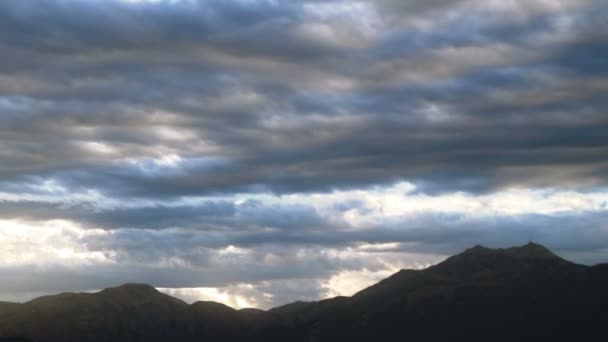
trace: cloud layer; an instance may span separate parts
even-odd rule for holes
[[[533,239],[557,249],[559,253],[585,263],[606,261],[608,182],[608,105],[604,95],[608,89],[606,4],[598,0],[458,1],[334,0],[330,1],[202,0],[155,1],[43,0],[34,2],[0,1],[0,241],[3,245],[0,296],[4,300],[60,290],[91,290],[127,281],[146,281],[186,298],[213,298],[237,305],[272,306],[296,299],[313,299],[353,291],[348,284],[367,284],[403,267],[421,267],[477,242],[499,247]]]

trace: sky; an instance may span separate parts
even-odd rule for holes
[[[314,300],[353,293],[403,268],[421,269],[474,245],[505,247],[537,241],[576,263],[593,264],[608,260],[608,2],[601,0],[311,0],[295,1],[273,0],[1,0],[0,15],[0,300],[25,301],[40,295],[69,291],[93,291],[130,282],[147,283],[187,301],[214,300],[236,307],[270,308],[296,300]]]

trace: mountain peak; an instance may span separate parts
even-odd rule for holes
[[[478,256],[482,257],[491,254],[496,255],[500,255],[523,258],[544,258],[542,259],[560,258],[544,246],[531,241],[525,245],[508,248],[497,248],[495,249],[486,247],[478,244],[473,247],[468,249],[461,253],[451,258],[462,257],[471,257]]]
[[[491,251],[491,249],[482,245],[478,244],[464,251],[466,252],[463,253],[482,253],[486,252]]]
[[[534,258],[541,258],[545,259],[558,258],[554,253],[544,246],[531,241],[527,244],[522,246],[509,248],[504,250],[504,253],[519,257]]]
[[[127,283],[117,287],[109,288],[102,290],[102,292],[126,292],[134,294],[156,294],[160,292],[157,289],[150,285],[146,284],[131,283]]]
[[[143,303],[149,303],[153,302],[158,303],[170,303],[182,306],[186,306],[187,304],[181,300],[160,292],[154,287],[150,285],[144,284],[129,283],[117,287],[107,288],[98,293],[103,296],[117,302],[134,304],[135,305]]]
[[[516,247],[492,249],[479,245],[470,248],[459,254],[455,255],[432,267],[431,270],[457,275],[472,274],[477,272],[494,271],[501,269],[512,269],[527,265],[550,262],[556,262],[563,264],[564,260],[557,256],[544,246],[530,241],[528,244]]]

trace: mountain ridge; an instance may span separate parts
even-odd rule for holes
[[[556,255],[543,245],[534,242],[530,242],[525,245],[505,248],[491,248],[478,244],[448,258],[441,262],[423,269],[402,269],[387,278],[380,281],[380,283],[392,277],[402,273],[425,271],[444,264],[449,263],[463,257],[480,257],[490,255],[501,255],[522,258],[554,259],[574,265],[585,267],[566,260]],[[105,288],[96,292],[64,292],[53,295],[47,295],[35,298],[23,303],[4,301],[0,301],[0,308],[4,305],[21,305],[49,297],[77,295],[89,295],[124,292],[126,294],[140,294],[145,293],[170,297],[187,304],[178,298],[170,296],[159,291],[154,286],[143,283],[126,283],[113,287]],[[313,301],[301,301],[299,300],[266,310],[255,308],[243,308],[239,310],[254,309],[252,310],[271,311],[294,305],[298,305],[314,303],[332,298],[328,298],[323,300]],[[199,303],[211,303],[223,305],[229,308],[235,309],[226,304],[212,301],[197,301],[188,305],[193,305]],[[608,263],[601,263],[587,267],[604,267],[608,268]],[[348,297],[355,297],[358,292],[352,296],[339,296],[333,298]]]
[[[432,341],[448,338],[459,340],[466,335],[474,340],[485,340],[494,332],[486,326],[503,331],[505,338],[525,340],[518,332],[529,332],[533,337],[547,331],[555,322],[570,318],[569,324],[557,326],[558,332],[551,333],[552,341],[567,336],[592,336],[601,333],[590,324],[608,317],[603,309],[608,302],[605,289],[608,284],[608,264],[590,266],[579,265],[558,257],[542,245],[530,243],[523,246],[500,249],[492,249],[477,245],[423,270],[402,270],[350,297],[338,297],[312,302],[295,302],[265,311],[256,309],[237,310],[221,303],[201,301],[189,304],[165,294],[147,284],[126,284],[93,293],[65,293],[37,298],[22,304],[0,303],[0,338],[19,336],[42,342],[73,340],[86,341],[159,341],[169,339],[185,341],[213,340],[232,341],[323,341],[344,340],[365,341],[377,338],[372,332],[382,331],[383,340],[401,340],[405,336]],[[504,327],[511,324],[520,328],[511,331]],[[407,335],[402,329],[407,326]],[[475,321],[484,322],[478,326]]]

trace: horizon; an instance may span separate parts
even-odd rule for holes
[[[566,259],[586,266],[608,261],[608,103],[604,97],[608,89],[608,47],[607,2],[599,0],[411,0],[300,0],[1,0],[0,5],[0,275],[0,301],[22,302],[42,295],[97,290],[125,283],[147,283],[187,302],[210,300],[234,307],[271,308],[298,300],[308,301],[350,295],[402,269],[423,269],[476,244],[498,249],[535,241]]]
[[[254,309],[268,311],[292,304],[299,303],[311,303],[341,297],[351,297],[371,286],[378,284],[376,283],[360,289],[355,293],[348,295],[340,295],[327,297],[309,301],[303,301],[296,298],[295,300],[287,303],[283,303],[273,307],[263,309],[247,306],[250,303],[235,301],[232,306],[221,301],[205,300],[209,296],[205,294],[206,289],[199,289],[195,288],[185,289],[187,291],[192,291],[194,294],[190,296],[184,295],[184,293],[173,289],[156,287],[152,284],[142,283],[126,283],[101,289],[93,289],[76,292],[68,292],[66,293],[85,294],[96,294],[108,290],[114,290],[127,287],[149,287],[161,293],[181,300],[190,305],[198,303],[214,302],[223,304],[235,310]],[[414,269],[417,271],[423,271],[428,269],[433,266],[441,264],[448,258],[455,257],[480,248],[486,250],[494,252],[502,252],[515,249],[520,251],[531,246],[542,248],[560,259],[565,260],[559,256],[554,254],[544,246],[538,244],[530,240],[527,244],[518,246],[512,246],[505,248],[491,248],[477,244],[436,263],[423,268]],[[24,304],[42,297],[34,297],[29,300],[12,303]],[[379,282],[397,274],[398,272],[412,269],[402,269],[384,279],[380,279]],[[592,266],[601,265],[608,265],[608,262],[603,262]],[[49,296],[59,295],[64,293],[46,294]],[[180,295],[176,297],[175,293]]]

